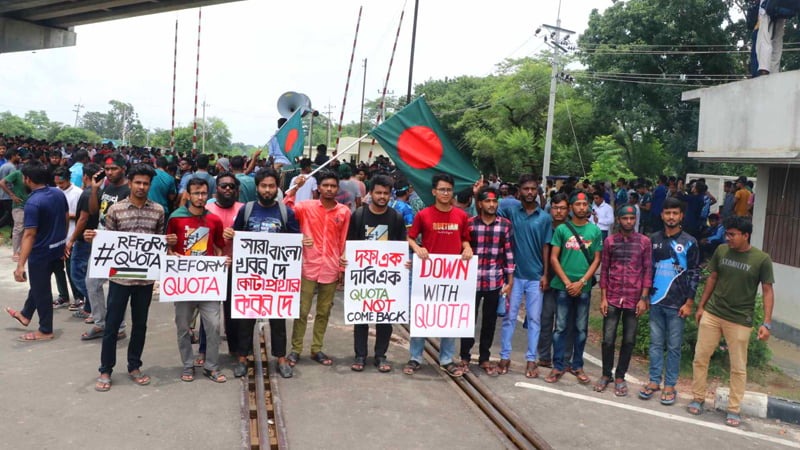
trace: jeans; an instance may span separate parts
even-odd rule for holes
[[[501,334],[501,344],[500,359],[510,359],[512,348],[512,338],[516,325],[518,313],[521,306],[523,295],[525,296],[525,303],[527,327],[527,342],[526,361],[535,361],[541,325],[542,293],[539,280],[528,280],[517,278],[514,281],[509,300],[509,307],[506,315],[503,319]]]
[[[91,244],[83,241],[76,241],[73,246],[70,258],[70,277],[74,285],[74,292],[78,292],[83,299],[88,300],[86,281],[86,275],[91,249]],[[84,308],[85,311],[91,311],[90,302],[86,300]]]
[[[336,281],[325,284],[315,281],[306,279],[302,279],[301,284],[301,299],[299,317],[295,319],[293,324],[292,345],[292,351],[301,354],[303,347],[303,342],[315,289],[318,289],[317,298],[316,311],[313,328],[312,344],[310,349],[312,354],[318,353],[322,350],[324,338],[337,285]]]
[[[127,355],[127,369],[129,373],[139,369],[142,364],[141,357],[145,342],[148,315],[153,291],[153,284],[128,286],[109,281],[108,308],[102,343],[100,373],[110,375],[116,362],[116,346],[119,332],[129,300],[130,300],[132,326]]]
[[[629,366],[630,361],[635,343],[638,321],[635,310],[618,308],[609,304],[607,314],[604,318],[603,323],[602,360],[603,361],[602,372],[603,376],[611,378],[614,361],[614,355],[618,324],[622,318],[622,340],[619,357],[614,377],[617,379],[624,379]]]
[[[385,357],[389,344],[393,329],[392,324],[384,323],[375,324],[376,336],[374,350],[374,354],[375,358]],[[354,352],[356,357],[362,357],[366,358],[368,354],[368,346],[369,324],[356,324],[354,327]]]
[[[496,327],[498,302],[500,294],[500,289],[489,291],[477,291],[475,303],[476,319],[477,322],[478,311],[481,310],[481,300],[483,300],[482,316],[479,349],[479,364],[488,361],[490,357],[490,349],[492,345]],[[460,354],[462,360],[470,361],[471,357],[471,350],[476,340],[472,337],[461,339]]]
[[[194,367],[194,354],[189,329],[189,323],[195,309],[199,310],[206,333],[208,348],[200,351],[205,354],[204,370],[215,371],[219,369],[219,346],[220,336],[219,331],[220,307],[218,301],[188,301],[174,303],[178,347],[184,369]]]
[[[440,338],[440,365],[445,366],[453,362],[453,358],[455,354],[455,338]],[[412,337],[410,341],[410,359],[419,363],[423,363],[423,352],[426,337]]]
[[[555,327],[557,290],[553,289],[549,289],[543,293],[541,323],[541,327],[538,345],[538,356],[540,361],[552,362],[553,356],[553,335]],[[575,335],[574,314],[567,317],[567,326],[566,343],[564,357],[564,361],[571,361]]]
[[[727,411],[738,415],[740,411],[740,405],[745,391],[747,372],[747,357],[751,328],[725,320],[705,311],[698,327],[698,333],[693,364],[693,382],[692,389],[694,400],[703,401],[707,390],[707,375],[709,361],[720,342],[720,338],[724,337],[727,344],[730,362],[730,394]]]
[[[231,304],[232,282],[232,275],[229,271],[227,285],[227,290],[228,294],[223,304],[223,320],[229,353],[233,354],[237,352],[239,348],[238,338],[239,334],[239,328],[238,328],[242,321],[241,319],[231,319]]]
[[[57,267],[56,267],[53,273],[55,277],[58,294],[60,298],[69,303],[70,299],[68,285],[68,281],[63,262]]]
[[[663,376],[665,386],[675,386],[678,380],[680,366],[682,337],[685,321],[678,316],[678,309],[664,307],[657,304],[651,306],[649,316],[651,341],[649,351],[650,366],[649,373],[650,383],[660,385]],[[664,359],[665,345],[667,354],[665,368]]]
[[[569,317],[574,314],[575,340],[572,351],[572,360],[569,364],[572,370],[581,370],[584,364],[583,356],[587,335],[590,300],[590,293],[582,292],[578,297],[572,297],[565,291],[557,290],[556,329],[554,336],[554,368],[560,371],[565,369],[564,357],[566,346],[566,337]]]
[[[57,267],[63,267],[63,263],[60,259],[56,259],[48,261],[39,261],[28,259],[28,273],[30,289],[22,310],[20,311],[21,315],[30,320],[33,316],[34,312],[37,312],[39,317],[39,331],[44,334],[49,334],[53,333],[53,307],[52,303],[53,299],[50,284],[51,276]]]

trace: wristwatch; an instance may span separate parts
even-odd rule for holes
[[[648,295],[642,295],[640,298],[640,300],[644,301],[648,301],[650,300],[650,296]]]
[[[764,327],[769,331],[773,330],[772,329],[772,327],[771,323],[763,322],[762,325]]]

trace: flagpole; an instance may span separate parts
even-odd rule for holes
[[[338,159],[345,154],[352,148],[358,144],[369,136],[369,133],[363,135],[346,147],[340,152],[333,156],[327,161],[323,164],[318,167],[306,176],[306,178],[312,176],[328,165],[333,161]],[[287,191],[290,190],[296,186],[296,184],[292,184]]]

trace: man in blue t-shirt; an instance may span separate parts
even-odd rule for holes
[[[19,260],[14,275],[16,282],[26,282],[25,266],[28,261],[30,289],[22,311],[16,311],[7,306],[6,312],[24,326],[28,327],[35,311],[39,316],[39,327],[37,331],[24,334],[17,339],[26,342],[53,339],[53,302],[50,286],[51,275],[59,268],[63,271],[63,260],[69,214],[68,204],[65,196],[59,189],[47,186],[50,176],[48,168],[36,160],[25,164],[21,170],[24,184],[32,191],[25,205],[24,218],[24,229]]]

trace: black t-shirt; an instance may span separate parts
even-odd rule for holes
[[[99,214],[94,214],[96,215],[89,214],[89,199],[91,195],[91,189],[85,189],[81,194],[78,201],[76,210],[79,218],[81,212],[85,212],[89,215],[87,223],[85,229],[90,230],[97,229]],[[85,242],[83,235],[84,234],[80,234],[77,239],[79,241]]]
[[[364,206],[357,209],[351,216],[347,238],[349,240],[382,240],[405,241],[407,236],[405,224],[402,215],[392,208],[387,208],[385,213],[378,215],[371,212],[368,206]]]
[[[126,183],[118,186],[110,184],[98,193],[99,206],[98,229],[105,229],[105,216],[109,208],[114,204],[130,196],[130,186]]]

